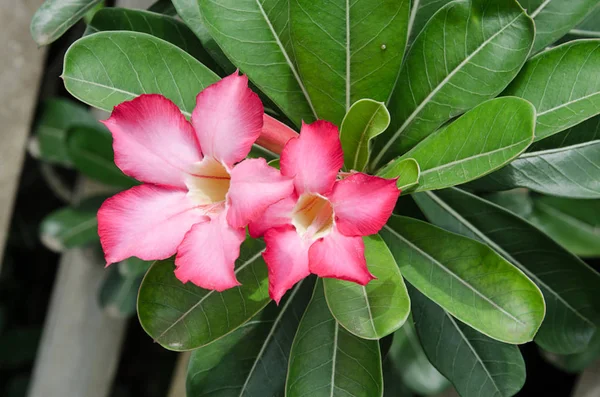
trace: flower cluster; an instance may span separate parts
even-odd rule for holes
[[[236,72],[203,90],[197,97],[197,103],[189,122],[171,101],[159,95],[143,95],[117,106],[105,124],[112,133],[116,165],[126,174],[144,183],[107,199],[98,212],[99,233],[107,265],[134,256],[147,260],[165,259],[175,255],[176,277],[184,283],[190,281],[199,287],[220,291],[240,285],[233,270],[248,228],[252,238],[264,237],[267,248],[263,255],[269,270],[269,293],[278,302],[287,290],[310,273],[352,281],[365,285],[373,278],[367,267],[362,236],[377,233],[389,218],[399,194],[395,181],[355,172],[342,173],[343,155],[337,127],[325,120],[303,125],[300,134],[286,132],[279,170],[268,165],[264,159],[245,159],[256,140],[273,141],[272,119],[266,117],[260,99],[248,86],[247,77]]]

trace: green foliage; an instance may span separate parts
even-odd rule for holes
[[[36,43],[41,46],[49,44],[61,37],[67,30],[81,19],[89,11],[102,2],[102,0],[46,0],[33,16],[30,27],[31,34]]]

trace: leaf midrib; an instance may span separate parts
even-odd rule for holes
[[[417,116],[436,94],[466,65],[482,50],[493,40],[511,26],[516,21],[524,15],[519,13],[519,15],[502,28],[487,39],[476,49],[458,65],[436,86],[410,115],[389,140],[376,157],[371,165],[373,169],[381,160],[383,156],[397,139],[400,135]]]
[[[447,273],[456,279],[470,290],[499,311],[508,317],[521,325],[525,326],[528,325],[520,320],[483,294],[470,284],[462,279],[436,259],[431,256],[426,252],[425,253],[422,249],[403,237],[389,226],[387,224],[383,226],[399,239],[403,241],[433,263],[434,263]]]

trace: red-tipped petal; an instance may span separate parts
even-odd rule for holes
[[[176,105],[163,96],[154,94],[140,96],[130,101],[124,102],[114,108],[110,118],[103,122],[113,135],[113,146],[116,165],[126,174],[143,182],[185,188],[185,175],[190,172],[190,168],[192,164],[201,160],[202,156],[199,145],[191,125],[182,114]]]
[[[321,277],[335,278],[355,282],[362,285],[366,285],[370,281],[375,278],[368,270],[364,253],[364,243],[361,237],[347,237],[338,232],[335,229],[325,237],[314,242],[311,247],[309,253],[309,267],[311,272]]]
[[[240,246],[246,237],[244,229],[231,228],[227,223],[223,212],[209,221],[194,225],[186,235],[178,249],[175,261],[176,267],[175,274],[178,279],[185,283],[189,281],[202,288],[221,291],[240,285],[236,278],[234,269],[236,260],[239,256]]]
[[[293,182],[290,178],[282,176],[278,169],[268,166],[264,158],[257,159],[247,159],[236,165],[231,172],[231,180],[227,198],[228,203],[227,220],[232,227],[244,227],[253,220],[257,220],[269,206],[292,194],[293,190]]]
[[[332,192],[329,197],[334,209],[336,225],[339,231],[346,236],[365,236],[377,233],[385,224],[391,215],[400,193],[394,179],[386,179],[361,173],[355,173],[344,179],[336,181]]]
[[[98,229],[107,264],[117,262],[132,256],[138,257],[144,260],[155,260],[168,258],[173,255],[186,234],[195,223],[202,222],[208,219],[201,210],[197,209],[183,190],[147,185],[141,185],[122,192],[106,200],[98,211]]]
[[[326,121],[319,120],[311,124],[302,124],[300,136],[289,140],[282,152],[280,162],[282,175],[294,177],[295,191],[299,194],[307,192],[326,194],[332,189],[338,173],[343,165],[343,153],[339,136],[338,127]]]
[[[197,97],[197,104],[192,115],[192,122],[203,152],[205,156],[211,156],[229,166],[244,159],[259,136],[263,125],[264,108],[258,96],[248,86],[248,79],[245,75],[241,76],[237,72],[204,89]]]
[[[310,274],[308,267],[308,255],[310,243],[302,240],[293,226],[285,226],[268,230],[264,237],[267,249],[263,254],[269,273],[269,293],[272,299],[279,303],[285,292],[291,288],[298,282]]]

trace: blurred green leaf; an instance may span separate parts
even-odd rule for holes
[[[542,356],[554,365],[563,370],[570,373],[577,373],[581,372],[599,360],[600,360],[600,333],[596,333],[589,344],[586,349],[579,353],[567,355],[560,355],[542,350]]]
[[[57,210],[46,216],[42,221],[40,227],[40,238],[42,242],[47,248],[56,252],[61,252],[67,249],[91,243],[99,240],[97,228],[97,212],[105,197],[94,197],[84,200],[80,205],[65,207]]]
[[[451,233],[427,223],[410,218],[392,215],[380,233],[395,258],[403,276],[421,292],[459,319],[486,335],[503,342],[517,344],[531,341],[541,325],[545,312],[545,304],[541,293],[537,286],[519,270],[487,246],[474,240]]]
[[[142,275],[136,276],[126,276],[121,273],[119,264],[113,264],[108,270],[108,275],[101,285],[99,293],[99,302],[101,307],[110,315],[114,317],[120,317],[125,318],[134,314],[136,310],[136,303],[137,293],[142,280]]]
[[[72,26],[77,22],[89,11],[103,0],[46,0],[33,16],[30,26],[30,33],[37,44],[41,46],[46,45],[51,43],[60,37]]]
[[[376,278],[364,286],[349,281],[327,278],[323,279],[326,299],[332,314],[345,329],[357,336],[366,339],[380,339],[392,333],[404,324],[410,312],[410,300],[404,282],[394,258],[382,239],[377,234],[363,238],[365,245],[365,254],[369,270]]]
[[[177,14],[176,10],[171,0],[156,0],[153,4],[148,7],[148,11],[162,14],[172,16],[176,16]]]
[[[484,199],[500,206],[514,213],[523,218],[528,218],[531,214],[533,210],[533,202],[527,189],[515,189],[507,191],[488,194],[483,196]]]
[[[343,329],[331,315],[325,299],[322,282],[318,280],[315,287],[312,298],[303,316],[294,339],[290,355],[285,397],[297,397],[309,394],[334,396],[358,395],[363,396],[381,396],[383,392],[383,385],[380,348],[377,341],[361,339]],[[316,394],[317,390],[321,390],[320,394]]]
[[[125,175],[114,163],[114,155],[112,145],[112,138],[109,132],[100,125],[96,127],[78,126],[73,127],[68,131],[67,144],[68,154],[77,170],[83,174],[91,178],[111,186],[124,187],[130,187],[139,183],[137,181]]]
[[[236,262],[235,274],[241,285],[221,292],[205,290],[190,283],[183,284],[175,277],[173,260],[156,261],[145,276],[139,291],[137,309],[140,322],[145,331],[158,343],[168,349],[178,351],[192,350],[206,345],[234,331],[246,322],[269,303],[267,269],[262,256],[264,245],[260,240],[248,239],[242,244],[239,258]]]

